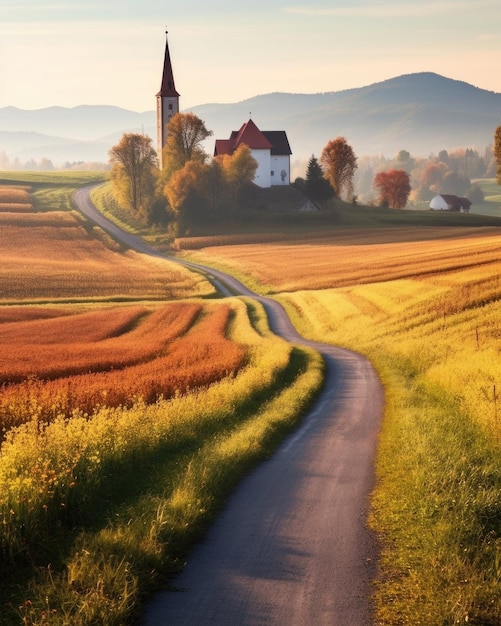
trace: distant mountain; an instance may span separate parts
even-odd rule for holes
[[[250,116],[262,130],[286,130],[295,159],[306,159],[313,154],[319,155],[327,141],[338,136],[345,136],[357,155],[394,155],[403,148],[417,157],[461,147],[482,149],[493,142],[494,131],[501,123],[501,94],[483,90],[467,83],[428,72],[404,75],[357,89],[317,94],[273,93],[261,95],[232,104],[205,104],[191,108],[215,134],[205,147],[211,153],[214,138],[228,138],[231,131],[239,128]],[[58,107],[29,111],[10,107],[0,108],[0,152],[5,151],[10,158],[17,157],[21,159],[47,157],[55,163],[84,160],[107,161],[109,149],[124,132],[144,132],[152,137],[156,136],[154,111],[139,113],[112,106],[81,106],[69,109]]]

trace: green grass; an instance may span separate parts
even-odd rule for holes
[[[380,535],[383,547],[380,564],[382,575],[377,582],[378,625],[439,626],[457,624],[495,625],[501,623],[500,587],[501,583],[501,526],[500,515],[501,469],[498,453],[486,438],[484,433],[462,409],[457,397],[440,391],[419,379],[406,363],[394,355],[377,354],[377,363],[389,395],[378,456],[378,486],[373,499],[371,523]]]
[[[34,207],[35,211],[70,211],[76,208],[72,198],[76,189],[85,185],[97,183],[107,180],[108,176],[105,172],[5,172],[0,172],[0,185],[27,185],[31,187]]]

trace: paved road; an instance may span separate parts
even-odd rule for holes
[[[324,390],[298,430],[285,440],[273,457],[259,466],[244,479],[201,543],[193,550],[183,571],[172,583],[179,591],[160,592],[150,602],[143,617],[142,626],[266,626],[369,626],[373,623],[370,598],[377,565],[378,552],[375,538],[366,526],[369,494],[374,484],[374,458],[383,405],[383,391],[374,370],[365,358],[346,350],[305,340],[296,333],[281,306],[272,300],[255,295],[233,278],[209,269],[212,279],[223,285],[225,292],[252,295],[263,303],[268,313],[272,331],[294,342],[312,346],[321,352],[327,364],[327,375]],[[77,193],[76,199],[82,211],[97,222],[85,188]],[[125,243],[145,253],[152,252],[143,242],[120,232],[113,232]],[[110,227],[101,221],[100,226],[113,231]]]

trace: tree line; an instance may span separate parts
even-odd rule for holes
[[[141,215],[151,223],[175,223],[177,235],[187,234],[192,224],[223,213],[231,208],[245,205],[252,193],[252,184],[258,165],[248,146],[242,145],[230,155],[211,157],[203,150],[202,143],[213,134],[206,127],[204,122],[193,113],[177,113],[168,122],[166,144],[161,153],[161,167],[150,137],[141,134],[125,133],[119,142],[110,150],[111,178],[116,198],[123,207]]]
[[[194,222],[202,222],[243,206],[252,206],[255,193],[253,181],[258,165],[247,145],[241,145],[233,154],[210,157],[201,146],[212,133],[194,113],[179,113],[169,120],[167,141],[161,155],[161,163],[149,137],[141,134],[126,133],[110,151],[111,175],[115,196],[121,205],[142,216],[150,223],[164,224],[171,222],[176,224],[176,235],[186,235]],[[468,149],[449,152],[442,150],[436,157],[432,156],[427,159],[414,158],[408,151],[402,150],[392,159],[364,157],[360,162],[344,136],[330,140],[323,149],[319,159],[313,154],[308,163],[305,178],[297,178],[293,184],[308,197],[321,205],[336,197],[355,204],[360,200],[354,192],[356,183],[361,190],[369,186],[379,206],[401,210],[410,202],[428,201],[436,194],[451,194],[468,197],[473,203],[483,201],[483,193],[478,185],[472,185],[471,178],[479,178],[491,172],[501,186],[501,125],[495,130],[492,154],[487,150],[482,157],[476,150]],[[355,179],[357,168],[362,170]]]

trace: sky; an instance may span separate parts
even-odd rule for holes
[[[70,0],[0,0],[0,107],[13,106],[28,110],[54,106],[72,107],[83,104],[109,104],[141,112],[155,109],[155,95],[160,88],[166,32],[182,111],[198,104],[236,102],[256,95],[273,92],[304,93],[330,92],[365,86],[404,74],[429,71],[501,93],[501,0],[246,0]]]

